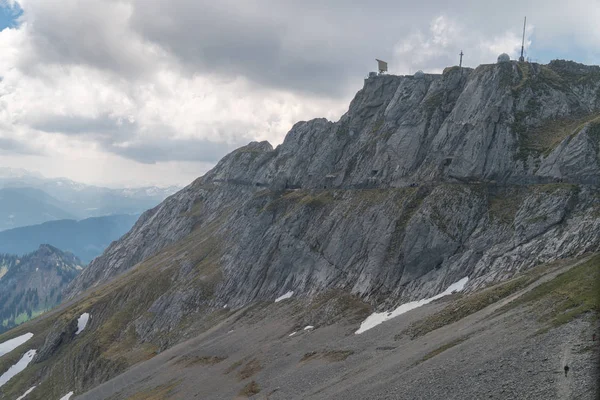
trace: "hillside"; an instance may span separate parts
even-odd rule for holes
[[[5,331],[19,324],[52,308],[61,301],[61,291],[80,273],[82,262],[70,253],[65,253],[49,245],[41,245],[37,251],[23,256],[13,256],[5,254],[0,254],[0,302],[0,332]]]
[[[368,78],[338,123],[320,119],[297,123],[277,149],[265,142],[250,144],[224,157],[215,168],[140,217],[132,229],[91,263],[63,292],[69,301],[47,315],[0,337],[0,342],[30,331],[35,337],[0,360],[0,372],[31,348],[39,353],[24,372],[1,388],[4,398],[15,398],[36,384],[28,399],[57,398],[73,390],[78,399],[171,398],[243,398],[259,393],[272,399],[309,398],[520,398],[564,398],[565,391],[575,390],[574,398],[590,399],[595,389],[590,373],[577,373],[568,380],[560,380],[562,364],[573,361],[573,371],[594,371],[598,354],[587,338],[597,330],[598,290],[594,283],[599,270],[600,226],[600,68],[557,60],[547,65],[511,62],[469,69],[449,68],[442,74],[419,77],[383,75]],[[367,317],[384,320],[391,314],[401,315],[357,336]],[[93,318],[83,335],[75,335],[78,318],[88,312]],[[424,305],[402,315],[414,300]],[[477,384],[485,379],[492,393]],[[517,386],[525,380],[528,384],[521,394]],[[417,394],[426,384],[430,393]]]
[[[42,244],[48,244],[74,254],[81,259],[84,263],[88,263],[98,256],[113,242],[129,231],[139,216],[135,215],[116,215],[102,217],[90,218],[79,221],[71,220],[65,220],[51,221],[41,224],[12,229],[0,232],[0,253],[15,254],[24,254],[32,252]]]

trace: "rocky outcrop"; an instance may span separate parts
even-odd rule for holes
[[[600,244],[600,217],[598,213],[600,174],[599,147],[600,75],[597,68],[559,61],[544,65],[513,62],[470,69],[449,68],[442,74],[419,77],[382,75],[367,79],[346,113],[336,124],[323,119],[297,123],[277,149],[265,142],[248,144],[223,158],[213,170],[141,217],[132,230],[91,264],[66,292],[69,297],[114,277],[157,254],[165,265],[180,265],[172,290],[160,297],[150,311],[158,321],[140,320],[136,324],[138,332],[152,332],[151,326],[176,326],[185,309],[203,307],[240,307],[256,300],[272,299],[288,291],[308,297],[329,289],[347,290],[378,306],[430,296],[465,276],[471,277],[466,290],[472,290],[543,262],[596,250]],[[210,290],[193,286],[194,276],[202,278],[208,252],[218,276],[212,273]],[[169,321],[159,320],[168,313]]]
[[[46,337],[43,345],[34,359],[34,362],[39,363],[47,360],[54,355],[59,348],[63,345],[68,346],[74,337],[77,330],[77,319],[73,319],[67,323],[61,320],[56,321]]]
[[[208,173],[142,216],[130,232],[89,265],[64,293],[70,301],[27,326],[40,341],[40,357],[30,367],[32,380],[11,383],[2,389],[13,398],[37,383],[40,395],[59,397],[67,386],[79,394],[188,338],[208,340],[233,332],[224,326],[238,321],[247,333],[246,323],[264,323],[276,309],[293,320],[294,331],[311,324],[319,328],[342,321],[357,323],[372,311],[388,310],[407,301],[432,297],[468,275],[467,294],[542,264],[551,269],[554,261],[600,251],[600,68],[560,61],[544,65],[514,62],[468,69],[447,68],[442,75],[406,76],[378,76],[367,79],[339,122],[318,119],[295,124],[282,144],[274,148],[268,143],[251,143],[227,155]],[[95,316],[84,334],[73,337],[73,320],[85,312]],[[245,339],[232,341],[237,347],[261,347]],[[274,304],[275,298],[293,291],[291,301]],[[288,328],[277,337],[289,340]],[[216,333],[220,325],[226,334]]]

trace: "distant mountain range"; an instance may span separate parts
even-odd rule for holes
[[[0,230],[9,229],[15,227],[36,224],[51,220],[75,218],[75,215],[65,210],[68,207],[39,189],[25,188],[8,188],[0,189]]]
[[[0,231],[50,221],[64,219],[82,219],[107,215],[128,214],[138,214],[157,205],[167,197],[181,188],[173,186],[167,188],[149,187],[118,189],[114,189],[81,184],[65,178],[46,178],[38,174],[23,169],[0,168]]]
[[[96,217],[77,221],[70,219],[45,222],[41,224],[11,229],[0,232],[0,253],[15,254],[25,254],[35,251],[42,244],[49,244],[62,250],[71,252],[81,259],[86,264],[96,257],[100,255],[111,242],[116,240],[129,231],[140,215],[112,215],[114,216]]]
[[[49,245],[41,245],[37,251],[24,256],[19,256],[0,254],[0,333],[28,320],[46,311],[60,303],[62,290],[76,277],[81,269],[82,262],[72,254],[61,251]]]

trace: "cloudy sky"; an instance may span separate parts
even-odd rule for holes
[[[492,62],[501,51],[516,57],[520,48],[523,15],[528,15],[527,56],[544,63],[559,57],[590,64],[600,64],[600,1],[580,0],[430,1],[380,0],[376,2],[329,0],[0,0],[0,167],[26,168],[52,177],[63,176],[86,183],[117,186],[186,184],[204,173],[226,153],[253,140],[267,140],[276,146],[296,121],[319,117],[337,120],[361,86],[364,76],[376,67],[374,58],[388,60],[391,73],[407,74],[420,69],[433,73],[458,62],[458,53],[463,50],[467,67]]]

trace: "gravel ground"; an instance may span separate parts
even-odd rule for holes
[[[453,324],[441,328],[412,341],[408,336],[395,341],[394,336],[414,322],[445,307],[443,303],[430,304],[391,320],[360,335],[353,334],[359,324],[347,325],[317,326],[314,331],[301,331],[290,338],[289,333],[298,330],[297,322],[289,317],[290,306],[284,300],[249,320],[235,313],[226,321],[201,335],[164,352],[76,399],[81,400],[124,399],[136,393],[158,393],[161,385],[173,387],[166,399],[243,399],[239,392],[253,380],[261,390],[252,399],[286,400],[293,399],[337,399],[341,400],[388,399],[597,399],[600,341],[592,342],[593,332],[600,338],[597,323],[588,315],[542,334],[536,334],[540,327],[526,307],[518,307],[501,314],[492,314],[498,305],[494,304]],[[427,360],[422,360],[430,353],[450,343],[457,343]],[[179,362],[182,356],[200,361],[196,363]],[[570,367],[568,376],[563,375],[565,363]],[[207,363],[208,357],[220,357]]]

